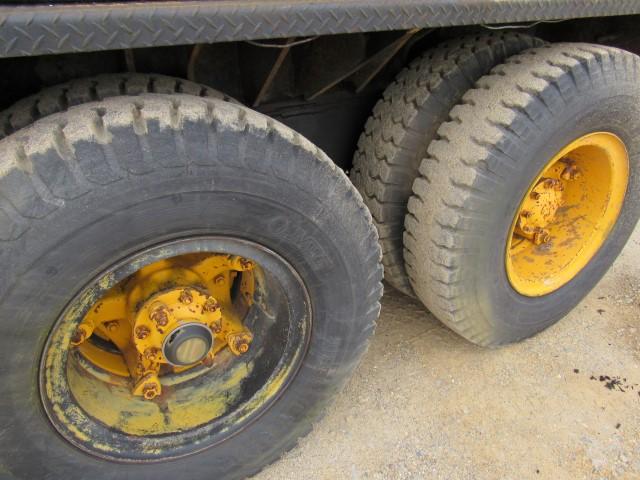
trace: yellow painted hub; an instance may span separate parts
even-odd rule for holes
[[[622,141],[614,133],[596,132],[581,137],[568,144],[551,159],[527,191],[512,222],[506,246],[506,271],[512,287],[522,295],[534,297],[548,294],[558,289],[573,279],[590,261],[605,241],[616,222],[621,211],[628,183],[629,163],[627,151]]]
[[[238,305],[251,306],[254,291],[253,262],[242,257],[219,254],[186,254],[150,264],[110,289],[88,312],[72,339],[72,345],[93,365],[109,373],[132,378],[132,393],[150,400],[162,393],[161,378],[164,373],[179,372],[201,363],[210,363],[217,352],[226,347],[237,356],[247,352],[253,336],[242,322],[243,312],[238,311]],[[207,333],[188,337],[171,350],[176,360],[182,359],[180,366],[166,357],[166,347],[181,333],[194,326],[196,331]],[[240,294],[241,302],[234,301],[232,291],[235,287]],[[113,348],[104,348],[105,343]]]

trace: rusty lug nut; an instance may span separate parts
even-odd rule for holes
[[[104,324],[107,331],[111,332],[115,332],[119,327],[119,321],[117,320],[113,320],[108,322],[107,322]]]
[[[212,297],[208,297],[204,304],[202,308],[203,313],[206,312],[212,313],[215,312],[220,309],[220,306],[216,300]]]
[[[145,399],[150,400],[156,397],[159,393],[159,389],[157,384],[153,383],[148,383],[143,386],[143,388],[142,393]]]
[[[243,257],[239,259],[240,264],[244,270],[248,270],[254,267],[254,262],[246,258]]]
[[[573,165],[570,164],[570,165],[565,168],[562,172],[560,177],[564,180],[573,180],[578,178],[582,175],[579,169]]]
[[[532,212],[525,210],[523,210],[520,214],[521,217],[526,218],[530,218],[532,216]]]
[[[193,296],[190,290],[188,289],[184,289],[180,294],[179,299],[178,299],[181,303],[186,304],[191,304],[193,301]]]
[[[537,192],[531,192],[530,197],[534,200],[538,200],[540,196],[541,195]]]
[[[211,331],[215,334],[219,334],[222,330],[222,327],[219,320],[210,326]]]
[[[166,326],[169,322],[169,314],[168,309],[165,304],[161,304],[154,307],[150,313],[149,318],[159,326]]]
[[[541,229],[534,234],[534,243],[537,245],[548,243],[551,239],[551,237],[548,232],[542,229]]]
[[[155,347],[148,347],[144,352],[144,356],[147,360],[152,361],[156,361],[158,357],[159,353],[159,349]]]
[[[220,285],[224,284],[225,282],[225,276],[222,274],[218,274],[214,279],[215,284]]]
[[[149,328],[143,325],[141,325],[137,327],[136,326],[135,333],[137,339],[142,340],[148,337],[150,333],[150,332]]]
[[[242,353],[246,353],[249,349],[249,343],[247,339],[241,336],[239,336],[233,339],[235,349],[239,352]]]
[[[532,232],[532,228],[530,226],[526,226],[526,225],[522,227],[522,231],[526,233],[530,233]]]
[[[549,189],[556,189],[557,187],[560,183],[558,180],[549,178],[550,179],[546,179],[543,183],[544,188]]]
[[[84,342],[86,338],[86,334],[85,330],[80,327],[78,327],[74,332],[71,338],[71,344],[75,345],[79,345],[80,343]]]

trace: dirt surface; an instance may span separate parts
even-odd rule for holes
[[[258,480],[306,479],[525,479],[640,478],[640,228],[636,231],[621,257],[595,290],[566,318],[540,335],[519,344],[495,350],[477,348],[440,325],[420,304],[387,287],[378,327],[370,348],[355,375],[325,417],[297,448],[253,479]]]

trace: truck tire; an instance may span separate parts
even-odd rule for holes
[[[430,143],[436,136],[437,129],[447,118],[450,110],[479,78],[508,57],[525,49],[543,44],[541,40],[525,35],[509,32],[468,36],[443,43],[427,51],[405,68],[385,91],[382,98],[376,105],[358,142],[358,148],[354,157],[351,179],[362,195],[372,214],[381,239],[386,282],[409,296],[414,296],[404,268],[402,237],[407,204],[414,179],[418,176],[418,168]]]
[[[243,478],[254,474],[279,457],[309,431],[350,376],[365,350],[379,313],[382,288],[381,252],[370,214],[346,176],[318,148],[289,128],[248,108],[220,100],[184,95],[141,94],[137,97],[117,97],[73,107],[40,120],[0,141],[0,382],[4,388],[0,400],[0,466],[16,478],[178,479]],[[87,360],[73,345],[84,340],[78,336],[83,318],[100,312],[104,293],[128,289],[134,271],[179,258],[181,263],[207,257],[212,252],[224,262],[238,259],[243,268],[255,268],[255,289],[247,292],[245,326],[254,332],[250,348],[231,351],[231,343],[213,357],[213,364],[201,363],[185,377],[176,369],[156,399],[130,396],[125,380],[107,370],[87,367]],[[200,309],[188,307],[209,282],[187,288],[178,298],[194,316],[219,311],[216,302]],[[245,286],[234,284],[232,294],[242,300]],[[141,301],[128,304],[137,311],[149,296],[141,293]],[[107,340],[100,336],[91,348],[100,348]],[[137,340],[150,334],[134,330]],[[217,277],[204,280],[218,284]]]
[[[471,342],[490,347],[525,339],[562,319],[597,283],[621,251],[639,217],[640,108],[640,63],[636,55],[614,48],[579,43],[554,45],[530,50],[511,57],[480,80],[450,112],[451,121],[443,123],[420,166],[420,176],[414,183],[405,223],[405,263],[415,293],[435,316]]]
[[[0,139],[5,137],[45,116],[64,111],[73,106],[85,103],[98,101],[115,96],[135,96],[147,93],[172,94],[181,93],[210,98],[214,98],[237,103],[235,100],[218,91],[203,85],[186,80],[157,74],[135,73],[124,73],[120,74],[104,74],[87,78],[75,79],[68,82],[47,88],[35,94],[20,100],[0,113]]]

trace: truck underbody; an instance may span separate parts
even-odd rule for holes
[[[497,346],[529,337],[560,319],[594,286],[620,251],[638,219],[640,200],[640,41],[638,1],[528,0],[283,1],[22,2],[0,3],[0,309],[0,375],[8,393],[0,400],[0,452],[0,472],[23,478],[97,478],[107,464],[110,478],[173,478],[188,469],[195,478],[245,478],[276,459],[310,429],[365,352],[379,312],[383,273],[387,284],[419,300],[445,324],[476,345]],[[28,459],[35,454],[45,458],[38,466]]]

